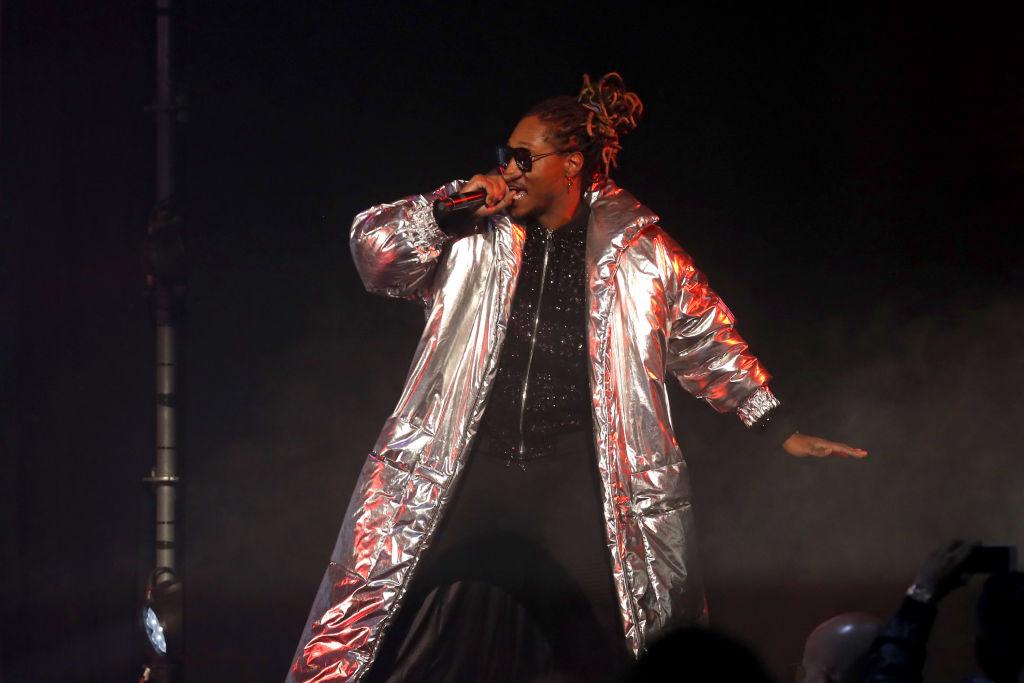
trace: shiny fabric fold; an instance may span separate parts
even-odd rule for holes
[[[428,548],[464,467],[494,382],[522,258],[525,230],[504,215],[493,216],[484,231],[455,240],[441,232],[428,208],[437,194],[457,191],[457,180],[436,192],[374,207],[355,216],[351,232],[352,257],[368,291],[418,301],[426,308],[426,323],[401,397],[366,459],[286,681],[355,682],[364,677],[398,608],[421,556]],[[723,412],[743,409],[742,421],[751,427],[771,411],[768,376],[735,329],[733,317],[683,250],[658,225],[658,217],[628,193],[610,182],[586,194],[591,210],[586,239],[587,350],[594,438],[606,536],[627,646],[635,655],[667,628],[707,619],[697,561],[688,473],[670,421],[665,380],[672,375],[688,391]]]

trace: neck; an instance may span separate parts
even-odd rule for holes
[[[576,212],[582,199],[581,192],[577,190],[571,193],[567,193],[563,197],[556,200],[550,208],[538,217],[538,222],[547,229],[553,231],[559,229],[569,223]]]

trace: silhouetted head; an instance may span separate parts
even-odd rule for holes
[[[983,672],[995,683],[1017,683],[1024,672],[1024,575],[1019,571],[991,575],[984,584],[976,605],[977,623],[977,633],[975,647],[977,661]]]
[[[802,660],[796,683],[859,683],[864,677],[867,655],[871,645],[881,628],[883,621],[872,614],[856,612],[840,614],[827,620],[814,629],[806,640]]]
[[[628,679],[629,683],[657,683],[661,682],[700,683],[719,683],[737,681],[748,683],[768,683],[772,680],[766,673],[757,657],[745,646],[727,636],[701,628],[683,628],[670,633],[652,645],[648,651],[635,666]]]

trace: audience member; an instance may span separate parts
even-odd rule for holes
[[[897,612],[887,622],[871,647],[865,683],[920,683],[926,656],[926,646],[937,612],[937,604],[952,591],[966,583],[972,554],[979,544],[973,542],[953,541],[932,553],[919,572]],[[987,580],[977,606],[978,628],[976,643],[976,659],[988,678],[977,677],[970,679],[976,683],[1018,683],[1023,680],[1024,649],[1024,575],[1017,572],[1002,571],[994,574]]]
[[[725,682],[768,683],[772,680],[765,671],[759,660],[747,647],[726,636],[703,628],[689,627],[673,631],[655,643],[634,667],[627,679],[627,683],[721,683]]]
[[[876,616],[866,613],[857,612],[840,614],[827,620],[814,629],[806,641],[799,671],[797,677],[797,683],[860,683],[864,677],[869,649],[880,631],[883,621]]]
[[[976,609],[977,623],[975,646],[976,659],[979,666],[993,683],[1018,683],[1024,680],[1024,574],[1016,572],[991,575],[986,581],[978,600]]]

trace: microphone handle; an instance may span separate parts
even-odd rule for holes
[[[446,198],[436,200],[434,206],[435,215],[441,216],[456,212],[475,209],[485,203],[487,194],[485,190],[477,190],[472,192],[460,194],[453,194]]]

